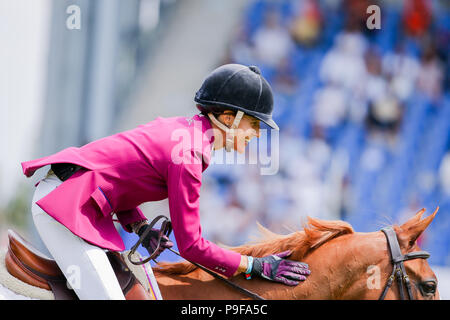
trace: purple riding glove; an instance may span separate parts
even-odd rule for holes
[[[158,239],[160,230],[152,228],[148,233],[145,238],[142,242],[142,246],[147,249],[150,255],[151,254],[155,251],[158,245]],[[173,242],[165,235],[164,234],[161,238],[161,242],[160,247],[154,258],[155,260],[165,249],[169,249],[173,247]],[[144,225],[138,230],[137,234],[140,236],[143,234],[146,229],[150,227],[149,225]]]
[[[268,280],[280,282],[286,285],[294,286],[298,285],[300,281],[304,281],[310,273],[309,266],[305,263],[284,259],[292,253],[291,251],[285,251],[280,253],[260,258],[253,257],[253,265],[250,273],[253,275],[257,275]]]

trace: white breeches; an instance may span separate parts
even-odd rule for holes
[[[68,282],[81,300],[121,300],[125,299],[117,279],[108,259],[104,249],[90,244],[74,234],[70,230],[43,211],[36,203],[40,199],[52,191],[63,182],[53,174],[48,174],[37,186],[33,197],[32,206],[32,212],[34,223],[42,240],[60,268],[68,280]]]

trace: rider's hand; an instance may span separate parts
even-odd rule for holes
[[[158,245],[158,241],[159,233],[160,230],[152,228],[147,234],[145,238],[142,242],[142,246],[146,248],[151,255],[154,252]],[[173,242],[165,235],[164,234],[161,238],[161,242],[160,247],[154,258],[157,258],[165,249],[169,249],[173,247]],[[150,226],[147,224],[139,228],[140,229],[136,232],[140,237]]]
[[[287,257],[291,254],[291,251],[285,251],[280,253],[260,258],[253,257],[253,265],[250,274],[259,276],[268,280],[279,282],[292,286],[298,285],[300,281],[305,281],[310,272],[306,263],[299,262],[285,259]]]

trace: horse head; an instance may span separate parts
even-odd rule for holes
[[[405,268],[412,284],[414,299],[439,299],[439,293],[437,289],[437,279],[434,273],[430,267],[426,259],[419,259],[408,260],[404,262]],[[423,219],[422,216],[425,211],[425,209],[420,210],[416,215],[395,229],[400,247],[403,254],[406,254],[420,251],[417,241],[418,239],[433,220],[439,208],[435,208],[437,209],[429,216]],[[392,299],[398,299],[398,289],[393,294]]]
[[[409,298],[404,293],[408,281],[410,287],[411,299],[439,299],[439,294],[437,288],[437,278],[427,262],[428,253],[421,251],[417,243],[418,239],[434,218],[438,210],[438,207],[431,216],[421,219],[425,209],[420,210],[411,218],[401,225],[391,227],[395,232],[394,242],[398,241],[400,256],[404,256],[403,271],[395,272],[401,269],[399,264],[394,268],[394,260],[391,256],[392,247],[387,239],[387,235],[380,231],[368,233],[356,233],[346,241],[348,252],[344,255],[350,260],[352,255],[357,261],[344,263],[348,270],[352,270],[347,276],[349,281],[345,289],[338,293],[337,298],[348,299],[394,299]]]

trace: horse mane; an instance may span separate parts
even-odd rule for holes
[[[351,225],[343,221],[328,221],[315,218],[307,217],[307,223],[301,231],[295,231],[286,235],[282,235],[274,233],[258,224],[261,235],[261,239],[255,242],[236,247],[227,247],[231,250],[247,256],[261,257],[289,250],[293,251],[289,259],[299,261],[313,250],[332,239],[345,234],[349,234],[354,232]],[[167,274],[187,274],[197,269],[197,267],[189,262],[185,261],[175,263],[159,262],[154,270]]]

